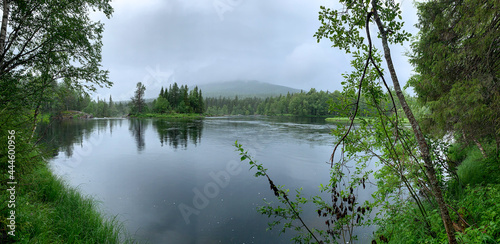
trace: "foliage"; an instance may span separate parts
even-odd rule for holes
[[[41,112],[50,112],[74,106],[84,107],[88,99],[75,95],[76,91],[87,89],[92,90],[97,86],[108,86],[112,84],[107,78],[107,72],[100,69],[103,23],[91,21],[88,16],[90,9],[103,11],[108,18],[111,14],[112,9],[108,1],[86,1],[80,0],[67,4],[51,1],[2,1],[3,18],[0,30],[0,123],[3,129],[0,136],[5,137],[6,130],[15,130],[19,135],[19,154],[28,155],[36,150],[34,133]],[[18,168],[30,168],[29,160],[23,160],[28,165],[17,165]],[[4,162],[4,151],[2,151],[2,162]]]
[[[457,169],[457,173],[459,178],[462,185],[469,185],[473,186],[486,184],[491,183],[496,184],[500,184],[500,160],[496,159],[493,157],[484,158],[481,154],[478,149],[470,150],[466,158]]]
[[[136,86],[137,89],[136,89],[134,97],[131,98],[131,106],[130,110],[132,114],[140,114],[147,111],[144,110],[147,110],[147,106],[145,101],[144,94],[146,89],[144,85],[140,82],[138,82]]]
[[[338,91],[331,92],[327,91],[318,91],[313,88],[310,91],[290,94],[274,97],[270,97],[263,99],[257,97],[240,99],[237,96],[233,99],[223,97],[215,98],[206,98],[205,101],[207,113],[215,115],[271,115],[269,116],[280,115],[307,116],[341,116],[337,110],[332,111],[329,104],[338,103],[342,93]],[[360,115],[365,116],[371,108],[367,106],[366,97],[362,96],[360,104]]]
[[[396,133],[392,143],[384,123],[384,119],[379,108],[380,120],[385,136],[384,141],[389,142],[384,147],[384,152],[389,151],[389,156],[387,166],[397,162],[405,164],[414,160],[416,165],[422,159],[425,178],[418,174],[411,174],[415,180],[429,183],[431,194],[437,202],[449,243],[457,243],[448,209],[443,197],[441,186],[442,175],[433,160],[429,145],[403,93],[392,59],[389,44],[401,44],[409,38],[409,34],[402,30],[403,23],[396,19],[401,19],[399,4],[392,1],[379,1],[357,2],[348,0],[339,2],[344,3],[344,9],[340,11],[322,7],[319,18],[322,24],[315,36],[319,39],[328,38],[333,42],[333,46],[343,49],[350,54],[352,45],[358,50],[353,52],[356,59],[361,61],[352,64],[355,68],[354,77],[358,77],[359,82],[357,86],[357,98],[353,104],[352,120],[357,116],[359,100],[365,84],[368,88],[368,92],[372,95],[375,107],[379,107],[377,100],[380,89],[378,85],[371,85],[374,77],[378,76],[382,81],[390,96],[395,112],[397,112],[394,100],[380,67],[376,52],[372,45],[369,25],[372,15],[378,29],[378,36],[382,42],[383,52],[397,98],[412,128],[412,133],[418,146],[418,151],[408,146],[408,141],[411,141],[411,137],[402,138],[399,134],[400,130],[397,113],[395,117],[388,120]],[[349,137],[353,127],[354,119],[348,128],[334,148],[332,159],[339,145]],[[415,192],[411,193],[411,188],[409,182],[405,180],[405,171],[395,171],[403,180],[414,200],[418,202]],[[359,30],[365,28],[368,45],[363,44],[364,38],[360,36]],[[423,217],[427,216],[420,202],[418,205]],[[372,65],[375,72],[368,68]],[[356,75],[356,71],[362,73],[361,75]],[[426,221],[427,230],[430,226]],[[398,150],[398,146],[403,150]]]
[[[265,205],[258,208],[258,211],[262,214],[276,219],[269,223],[269,230],[281,225],[281,232],[283,233],[290,229],[295,230],[298,234],[292,240],[296,243],[336,243],[340,241],[347,243],[357,240],[357,236],[353,235],[354,228],[364,226],[370,225],[371,221],[367,218],[370,214],[373,208],[373,204],[367,201],[363,203],[357,202],[360,187],[365,188],[368,173],[363,171],[364,167],[357,168],[356,172],[351,175],[346,173],[350,169],[344,164],[337,164],[332,171],[332,176],[330,182],[325,185],[320,184],[320,189],[321,193],[329,195],[330,200],[326,201],[319,195],[314,196],[309,199],[305,198],[302,193],[302,189],[296,189],[294,198],[291,197],[288,189],[274,183],[269,175],[263,165],[258,163],[244,150],[243,146],[236,141],[235,146],[241,157],[241,161],[249,160],[250,169],[256,168],[255,177],[265,177],[268,181],[271,189],[279,201],[278,205],[269,201],[265,201]],[[324,224],[324,229],[316,228],[310,228],[301,217],[302,207],[308,204],[314,204],[319,217]]]
[[[171,110],[170,104],[169,103],[167,99],[162,96],[159,96],[153,103],[153,112],[161,114],[166,113]]]
[[[333,44],[333,46],[346,51],[346,53],[353,53],[352,49],[356,50],[363,50],[367,51],[368,48],[365,42],[365,38],[361,35],[360,30],[364,30],[367,14],[372,11],[371,1],[357,2],[350,0],[340,0],[339,3],[344,5],[342,10],[327,8],[321,5],[321,10],[319,14],[319,18],[321,25],[315,35],[318,42],[324,38],[330,40]],[[410,34],[402,29],[404,23],[399,21],[401,18],[401,11],[398,3],[391,1],[380,1],[375,4],[379,7],[381,21],[385,22],[385,26],[391,30],[389,34],[389,42],[401,44],[405,41],[409,40]]]
[[[103,11],[107,18],[111,16],[112,10],[108,0],[74,1],[71,4],[48,0],[46,1],[2,1],[3,17],[0,33],[0,89],[3,93],[0,97],[0,103],[2,107],[0,116],[9,116],[27,109],[35,109],[34,118],[27,118],[34,132],[36,118],[40,112],[40,106],[50,101],[52,96],[57,93],[54,85],[57,81],[64,82],[68,88],[95,90],[95,86],[109,86],[113,84],[108,80],[108,72],[100,68],[101,55],[103,23],[91,21],[88,15],[91,10]]]
[[[468,192],[467,197],[460,201],[456,204],[462,207],[458,213],[463,215],[463,216],[471,226],[469,227],[459,234],[458,238],[465,243],[500,243],[500,213],[498,210],[498,204],[500,200],[500,184],[492,185],[491,184],[485,186],[467,187],[465,192]]]
[[[11,77],[17,80],[16,84],[22,84],[21,81],[25,81],[28,86],[38,81],[33,76],[46,77],[50,81],[63,78],[67,83],[77,87],[84,87],[91,90],[95,89],[94,85],[105,86],[112,85],[107,79],[107,72],[100,69],[103,23],[91,21],[88,15],[91,9],[101,11],[109,18],[113,10],[108,0],[83,0],[71,1],[71,4],[58,1],[46,0],[33,2],[27,1],[3,1],[4,17],[8,16],[8,23],[2,23],[2,34],[0,38],[1,49],[0,78]]]
[[[53,94],[45,98],[40,107],[40,112],[44,114],[49,114],[56,117],[65,111],[82,111],[92,115],[95,117],[113,117],[127,114],[127,108],[126,104],[121,102],[117,103],[113,102],[111,95],[108,101],[105,99],[100,99],[99,97],[95,100],[91,98],[89,94],[84,91],[69,86],[63,82],[59,83],[55,82],[50,89],[53,90]]]
[[[341,195],[347,188],[352,195],[354,189],[353,184],[363,183],[371,172],[367,168],[367,163],[374,158],[381,163],[374,175],[377,182],[377,192],[373,195],[375,203],[369,204],[380,209],[374,221],[381,227],[378,234],[380,240],[384,241],[412,243],[436,243],[445,242],[456,243],[456,232],[459,241],[493,243],[498,242],[498,186],[490,184],[486,189],[474,187],[498,182],[499,113],[498,78],[498,4],[488,1],[432,1],[420,4],[421,28],[421,39],[413,46],[418,48],[413,60],[419,73],[411,82],[423,91],[420,98],[425,99],[427,93],[440,99],[439,104],[428,100],[407,102],[396,75],[388,44],[401,44],[410,37],[402,28],[401,15],[398,2],[390,1],[360,1],[340,1],[344,8],[340,10],[321,7],[319,19],[322,24],[315,36],[319,39],[326,38],[333,42],[334,46],[353,54],[352,65],[355,71],[344,75],[343,90],[336,103],[331,104],[331,110],[336,111],[342,117],[350,117],[351,125],[340,124],[331,133],[339,139],[331,158],[332,176],[330,185],[321,188],[333,193],[331,203],[336,204],[335,196],[352,199],[351,194]],[[277,207],[269,205],[260,210],[262,214],[282,218],[270,224],[274,226],[284,221],[283,230],[292,228],[299,231],[296,241],[310,242],[314,237],[316,242],[340,240],[337,234],[349,229],[343,221],[328,222],[334,226],[326,231],[306,228],[305,234],[300,232],[300,226],[308,227],[300,218],[299,206],[308,202],[298,191],[295,200],[288,199],[288,191],[276,186],[263,166],[255,162],[240,145],[235,143],[242,160],[250,159],[251,168],[257,168],[257,176],[265,176],[280,203]],[[377,25],[382,42],[384,55],[394,86],[394,91],[411,126],[411,130],[402,126],[402,119],[390,88],[386,82],[381,69],[381,59],[371,42],[369,24],[373,18]],[[450,147],[442,137],[444,132],[451,132],[464,135],[465,141],[475,141],[479,149],[462,155],[456,151],[456,145]],[[417,115],[424,119],[430,113],[438,119],[437,129],[441,133],[432,137],[423,134],[412,110],[423,104]],[[318,214],[333,218],[340,211],[330,211],[329,206],[318,197],[312,197],[313,202],[319,206]],[[353,172],[349,172],[338,196],[336,185],[346,176],[339,168],[345,166],[348,161],[352,161]],[[354,126],[354,120],[363,111],[370,119],[359,118],[359,125]],[[294,108],[305,104],[303,100],[289,101]],[[362,96],[370,109],[366,110],[360,109]],[[496,152],[480,144],[488,146],[496,140]],[[334,159],[337,148],[341,149],[341,158]],[[366,29],[366,40],[359,32]],[[304,113],[299,108],[291,113]],[[297,229],[293,221],[300,221]],[[456,189],[464,194],[453,194]],[[353,241],[348,237],[342,241]],[[447,89],[453,91],[448,96]],[[485,201],[484,208],[479,207]],[[451,111],[447,111],[451,103]]]
[[[453,213],[453,217],[457,231],[457,238],[460,243],[496,243],[500,242],[500,212],[498,212],[498,203],[500,200],[500,184],[489,184],[484,186],[469,186],[464,189],[464,198],[453,201],[453,205],[458,206]],[[437,234],[436,236],[428,235],[422,228],[421,222],[415,218],[415,207],[412,202],[402,203],[399,208],[396,208],[383,220],[377,233],[378,236],[384,236],[391,243],[446,243],[446,237],[444,231],[440,228],[441,222],[439,215],[435,207],[428,203],[424,204],[429,212],[429,222],[431,223],[433,232]]]
[[[193,90],[189,91],[188,85],[182,85],[180,88],[177,83],[173,83],[175,84],[169,86],[169,88],[165,89],[162,87],[158,98],[154,100],[152,105],[153,109],[153,112],[161,114],[168,113],[195,113],[202,114],[204,111],[204,105],[202,91],[196,86]]]
[[[40,139],[34,135],[42,113],[51,113],[66,110],[73,106],[84,108],[91,100],[81,92],[95,90],[96,86],[107,87],[113,85],[108,79],[108,72],[101,68],[101,55],[103,24],[91,20],[89,16],[91,11],[101,11],[109,18],[113,10],[108,0],[86,0],[64,1],[45,0],[37,1],[4,1],[0,2],[3,17],[0,27],[0,124],[2,129],[0,133],[0,176],[0,190],[5,193],[8,179],[12,176],[16,182],[16,229],[15,236],[7,235],[7,219],[12,209],[3,203],[0,209],[0,242],[39,243],[72,243],[84,241],[98,243],[118,243],[122,241],[119,235],[120,225],[115,221],[106,221],[98,212],[94,201],[84,198],[75,190],[64,186],[61,180],[54,178],[44,160],[44,155],[40,154]],[[15,143],[15,161],[7,152],[8,138]],[[4,203],[8,202],[8,194],[0,194],[0,200]],[[10,166],[9,159],[14,162]]]
[[[271,189],[283,207],[279,206],[275,208],[271,204],[271,202],[266,202],[266,206],[260,207],[258,211],[263,214],[269,217],[273,216],[279,219],[269,223],[269,230],[285,221],[284,222],[281,232],[284,232],[290,228],[301,233],[294,238],[295,243],[309,243],[313,238],[318,244],[320,241],[316,235],[324,234],[324,232],[309,228],[304,222],[300,215],[302,208],[301,206],[308,202],[307,198],[302,197],[300,190],[296,191],[295,200],[289,198],[289,190],[284,188],[284,186],[275,185],[267,173],[267,169],[261,164],[259,164],[251,158],[247,151],[245,151],[241,144],[236,141],[235,144],[236,150],[239,151],[242,161],[249,159],[250,169],[256,168],[257,172],[255,173],[255,177],[263,177],[267,178]],[[306,229],[306,233],[302,233],[302,229]],[[295,222],[299,222],[299,224],[295,226]]]
[[[449,132],[460,133],[464,136],[457,138],[469,142],[478,142],[477,138],[489,138],[497,141],[497,147],[500,146],[500,81],[500,29],[498,24],[500,4],[495,0],[480,1],[476,0],[456,1],[435,0],[417,4],[419,19],[419,39],[411,45],[413,50],[411,61],[418,73],[411,79],[409,83],[418,95],[419,99],[429,110],[424,117],[424,128],[437,137]]]

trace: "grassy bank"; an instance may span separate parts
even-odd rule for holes
[[[500,184],[489,184],[482,186],[467,186],[464,190],[464,197],[449,201],[454,207],[449,209],[459,243],[500,243],[500,214],[499,210],[500,194]],[[386,237],[390,243],[447,243],[447,237],[443,229],[443,224],[439,212],[433,204],[429,203],[424,204],[425,208],[428,213],[427,219],[431,225],[429,229],[425,228],[418,216],[417,207],[411,203],[409,203],[390,213],[389,217],[384,219],[376,235]]]
[[[15,208],[8,208],[5,203],[9,201],[9,194],[2,194],[0,198],[2,203],[1,214],[1,243],[131,243],[131,240],[123,238],[124,228],[116,219],[107,219],[99,212],[95,200],[83,196],[75,189],[68,186],[60,179],[54,176],[45,163],[40,163],[27,173],[16,176]],[[12,230],[7,227],[7,223],[11,210],[15,210],[15,236],[8,235],[7,231]],[[6,192],[7,184],[2,184],[2,192]]]
[[[186,114],[180,113],[161,114],[155,113],[146,113],[144,114],[133,115],[129,117],[136,118],[160,118],[179,119],[201,119],[205,117],[204,115],[193,113]]]
[[[351,121],[349,117],[329,117],[331,118],[326,118],[325,121],[331,123],[347,123]],[[360,119],[372,119],[369,117],[356,117],[354,121],[355,123],[359,123],[360,121]],[[408,119],[406,118],[404,118],[402,119],[403,123],[409,123]]]
[[[459,166],[456,168],[457,176],[448,180],[443,188],[459,243],[500,243],[500,155],[495,155],[494,145],[485,145],[485,149],[489,153],[487,159],[483,156],[477,147],[473,146],[466,147],[455,144],[449,149],[447,157]],[[417,206],[412,202],[408,202],[400,207],[389,212],[380,224],[376,235],[386,237],[390,243],[447,243],[447,237],[443,229],[443,224],[438,210],[434,201],[427,201],[423,204],[428,215],[427,219],[430,224],[430,228],[425,228],[419,215]]]
[[[351,121],[349,117],[335,117],[331,118],[325,118],[325,121],[331,123],[335,123],[339,122],[342,123],[346,123]],[[353,121],[358,122],[360,121],[360,118],[358,117]],[[366,118],[362,118],[365,119],[369,119],[367,116]]]

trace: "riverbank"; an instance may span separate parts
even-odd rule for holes
[[[0,201],[2,202],[0,236],[0,243],[78,243],[82,242],[91,243],[134,243],[129,237],[124,238],[125,228],[114,218],[108,219],[98,211],[98,205],[95,200],[83,195],[76,189],[70,187],[61,179],[53,175],[46,162],[31,163],[32,169],[16,175],[15,196],[14,205],[2,204],[13,200],[10,194],[2,194]],[[6,192],[10,185],[2,184],[2,192]],[[19,166],[23,163],[18,161]]]
[[[325,121],[331,123],[347,123],[351,121],[349,117],[328,117],[330,118],[325,118]],[[356,117],[354,121],[355,123],[359,123],[361,119],[367,119],[365,120],[372,119],[374,118],[367,117]],[[404,118],[402,119],[403,123],[409,123],[409,122],[407,118]]]
[[[489,157],[484,157],[478,148],[474,145],[467,146],[455,143],[447,151],[448,160],[458,165],[455,171],[456,175],[444,182],[443,194],[449,207],[454,230],[459,243],[500,243],[500,214],[499,210],[500,194],[500,157],[493,144],[484,143],[484,145]],[[447,243],[447,238],[437,206],[434,201],[424,201],[422,206],[427,214],[426,219],[430,226],[422,225],[423,218],[418,214],[420,210],[411,201],[401,205],[396,209],[387,209],[386,213],[379,223],[379,228],[376,232],[376,236],[384,236],[391,243]]]
[[[332,117],[328,118],[325,118],[325,121],[329,123],[346,123],[351,121],[350,118],[346,117],[337,117],[331,118]],[[355,118],[354,122],[358,123],[360,120],[359,118]]]
[[[95,117],[91,114],[86,113],[81,111],[69,110],[65,111],[63,111],[58,114],[54,116],[54,119],[64,120],[73,119],[90,119]]]

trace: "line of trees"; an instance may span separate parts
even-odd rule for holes
[[[339,116],[340,114],[332,109],[339,103],[339,99],[341,95],[339,91],[330,92],[328,91],[318,91],[312,87],[308,93],[304,92],[282,95],[275,97],[263,98],[249,98],[239,99],[237,96],[233,99],[224,97],[214,98],[209,98],[205,99],[206,113],[214,115],[282,115],[287,114],[297,116]],[[360,115],[365,116],[370,115],[369,111],[374,109],[366,105],[366,98],[362,96],[360,104]]]
[[[114,117],[126,114],[128,109],[126,104],[121,102],[117,103],[113,102],[111,94],[108,100],[98,98],[95,100],[91,98],[89,94],[80,89],[76,89],[63,82],[58,83],[54,81],[50,84],[50,88],[45,88],[50,91],[46,99],[42,101],[39,109],[41,113],[53,115],[54,116],[58,116],[61,112],[71,110],[82,111],[97,117]]]

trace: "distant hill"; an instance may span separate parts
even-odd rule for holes
[[[297,93],[301,91],[301,90],[289,87],[277,85],[256,81],[227,81],[229,82],[224,82],[205,84],[197,86],[202,90],[203,98],[212,97],[219,97],[219,96],[232,98],[236,95],[241,98],[250,97],[257,97],[262,98],[274,96],[285,95],[289,92],[290,93]]]

